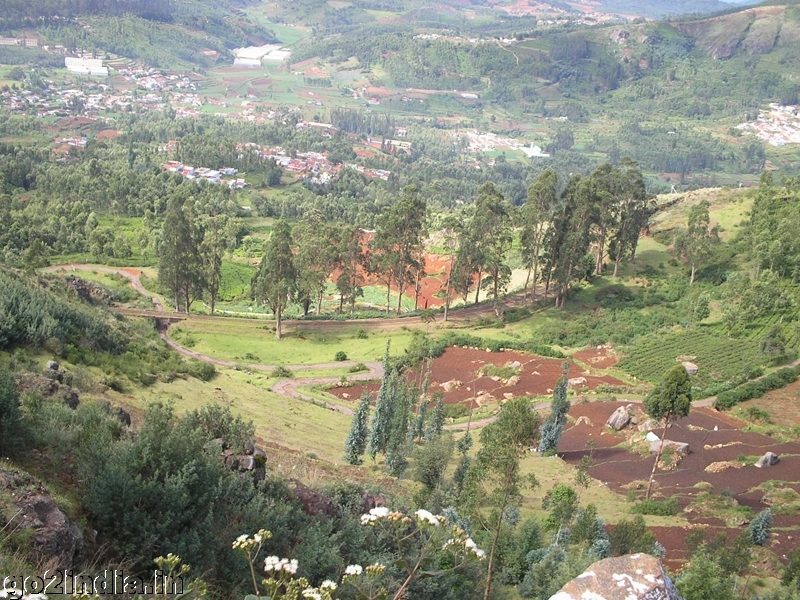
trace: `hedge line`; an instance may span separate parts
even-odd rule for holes
[[[714,408],[729,408],[741,402],[755,398],[761,397],[769,391],[782,388],[795,381],[800,377],[800,365],[793,367],[786,367],[758,380],[751,381],[734,389],[720,393],[717,397],[714,404]]]

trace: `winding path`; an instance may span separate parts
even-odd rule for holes
[[[160,297],[146,289],[140,281],[140,272],[136,270],[85,264],[51,266],[43,270],[49,272],[92,271],[120,275],[128,279],[134,290],[151,299],[156,312],[169,316]],[[159,335],[170,348],[183,355],[196,360],[228,368],[245,368],[249,370],[262,372],[275,370],[278,366],[258,364],[246,364],[220,359],[194,351],[179,344],[168,336],[168,323],[165,319],[159,321]],[[301,392],[299,388],[312,385],[330,385],[341,381],[336,377],[308,377],[304,378],[286,378],[278,380],[273,386],[273,391],[283,396],[318,403],[322,401]],[[367,381],[380,379],[384,373],[380,362],[364,362],[368,372],[346,376],[348,381]],[[284,367],[291,371],[321,370],[356,366],[357,361],[344,361],[309,365],[292,365]],[[446,425],[445,429],[459,431],[486,426],[496,420],[496,415],[469,422]],[[408,324],[408,318],[388,318],[386,319],[368,319],[343,323],[349,326],[356,322],[362,324],[366,322],[384,325],[397,321],[399,327]],[[492,310],[491,306],[478,305],[457,311],[460,317],[471,316]],[[324,401],[325,408],[351,416],[355,413],[352,408]],[[712,396],[691,403],[695,407],[712,407],[717,396]],[[335,323],[341,325],[339,321],[312,321],[303,324],[312,324],[316,327]],[[547,410],[550,406],[550,401],[534,404],[534,410]],[[619,398],[619,402],[642,403],[641,399]],[[800,365],[800,358],[787,366],[792,367]],[[207,318],[231,318],[229,317],[203,317]]]

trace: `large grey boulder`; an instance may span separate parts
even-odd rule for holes
[[[770,451],[764,454],[754,465],[759,468],[763,468],[770,467],[778,463],[780,459],[778,455]]]
[[[605,559],[593,564],[583,573],[568,583],[558,592],[549,600],[683,600],[678,594],[672,582],[665,572],[658,559],[646,554],[634,554]]]
[[[630,421],[630,416],[625,406],[619,406],[612,414],[605,424],[616,431],[620,430],[627,426]]]
[[[688,375],[693,376],[698,373],[699,368],[696,364],[687,361],[682,363],[682,364],[686,371]]]
[[[682,456],[688,455],[691,451],[688,443],[680,442],[669,440],[664,440],[664,451],[668,448]],[[656,455],[658,452],[661,445],[661,440],[650,442],[649,450],[652,455]]]

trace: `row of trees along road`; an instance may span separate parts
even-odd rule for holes
[[[642,175],[636,163],[624,158],[619,167],[604,164],[587,177],[572,176],[560,193],[556,171],[546,169],[528,189],[527,200],[519,209],[510,204],[491,181],[481,186],[474,202],[458,215],[449,215],[442,221],[445,252],[449,253],[449,275],[444,285],[445,319],[454,292],[466,302],[474,289],[476,303],[482,289],[492,298],[499,315],[498,299],[510,283],[511,271],[506,260],[516,234],[528,272],[525,293],[532,281],[534,297],[538,280],[545,284],[545,296],[553,289],[558,307],[564,306],[570,283],[590,272],[601,274],[606,256],[612,259],[617,277],[621,260],[634,258],[641,229],[654,209],[653,200],[646,192]],[[404,290],[413,288],[417,308],[421,281],[426,275],[425,246],[429,223],[426,201],[416,186],[403,187],[396,201],[378,216],[373,238],[367,244],[365,232],[353,226],[327,223],[319,211],[311,211],[293,229],[284,221],[276,222],[258,270],[251,283],[252,298],[270,308],[276,316],[276,336],[281,337],[281,319],[289,303],[298,303],[306,316],[315,304],[319,313],[328,278],[333,274],[340,299],[339,313],[347,302],[352,312],[369,274],[386,287],[386,309],[389,313],[392,288],[399,290],[396,311],[399,316]],[[199,223],[189,202],[174,201],[167,207],[161,244],[159,280],[172,293],[177,307],[187,310],[192,300],[207,291],[213,312],[223,253],[229,245],[223,216],[211,216]]]

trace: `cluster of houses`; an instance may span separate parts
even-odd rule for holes
[[[185,165],[178,161],[168,161],[162,165],[162,169],[166,171],[177,173],[189,180],[204,180],[211,183],[228,185],[232,189],[243,189],[247,184],[245,180],[240,178],[226,179],[221,178],[223,175],[230,176],[235,176],[239,171],[234,168],[225,168],[218,170],[202,167],[194,167]]]
[[[543,152],[541,148],[533,144],[527,146],[517,139],[498,136],[497,134],[473,131],[464,133],[452,133],[453,137],[466,142],[466,150],[472,153],[477,153],[494,151],[499,150],[507,150],[518,151],[523,153],[530,158],[538,157],[543,158],[549,157],[549,154]]]
[[[30,38],[0,37],[0,46],[10,46],[33,47],[38,47],[39,43],[37,38]]]
[[[762,111],[755,122],[742,123],[737,127],[746,134],[752,134],[774,146],[778,147],[788,144],[800,143],[800,117],[798,117],[798,106],[783,106],[772,102],[768,111]]]
[[[198,89],[197,83],[186,76],[182,76],[172,73],[164,73],[161,69],[138,67],[125,67],[117,70],[118,74],[123,77],[126,81],[135,83],[138,88],[150,91],[161,91],[173,89],[186,89],[194,91]]]

